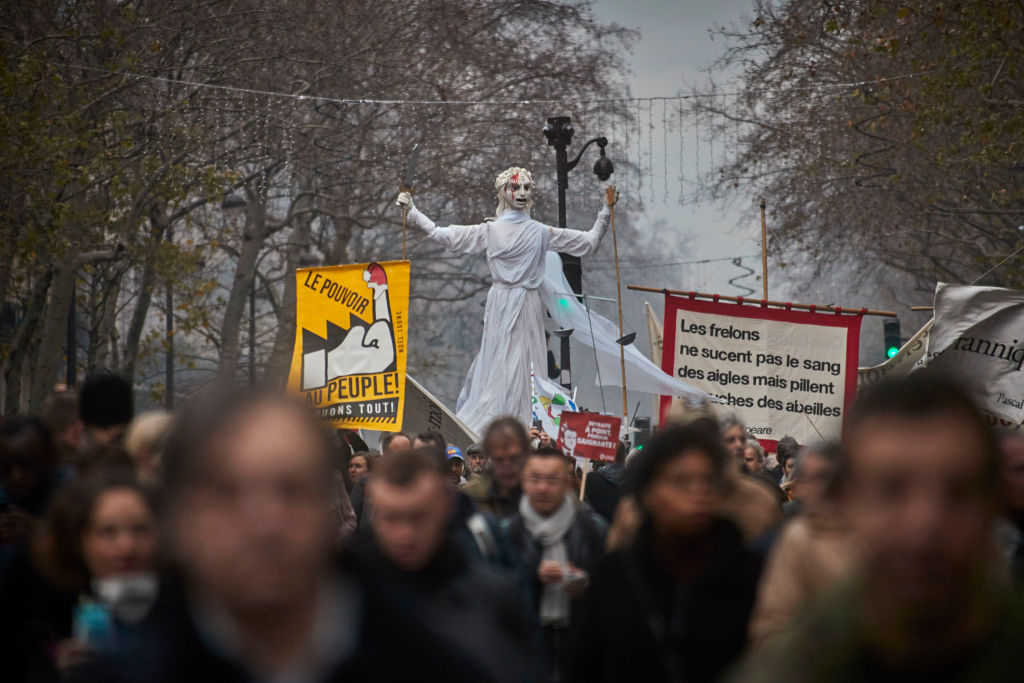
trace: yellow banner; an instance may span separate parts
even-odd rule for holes
[[[303,395],[324,421],[334,427],[361,428],[383,431],[401,431],[405,397],[410,261],[389,262],[300,269],[296,271],[297,283],[296,337],[288,385],[290,391]]]

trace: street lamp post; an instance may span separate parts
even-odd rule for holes
[[[595,141],[600,149],[600,157],[594,164],[593,171],[602,182],[609,179],[614,170],[613,164],[605,155],[605,149],[608,143],[607,138],[603,136],[592,138],[585,143],[575,158],[569,161],[567,147],[571,142],[574,131],[570,117],[566,116],[549,117],[543,131],[549,145],[555,147],[558,200],[558,227],[567,228],[566,205],[566,194],[568,187],[568,175],[578,164],[584,152]],[[563,253],[559,253],[563,266],[563,271],[573,293],[582,295],[582,271],[580,257]],[[554,333],[561,338],[560,346],[562,370],[560,380],[567,389],[571,388],[570,354],[569,337],[573,332],[569,330],[558,330]]]
[[[568,159],[567,147],[571,142],[574,131],[570,117],[566,116],[549,117],[543,131],[549,145],[555,147],[558,200],[558,227],[566,228],[566,194],[568,187],[568,175],[578,164],[584,152],[595,141],[600,149],[600,157],[594,164],[593,171],[602,182],[608,180],[614,171],[613,163],[605,156],[605,149],[608,143],[607,138],[602,136],[593,138],[586,142],[573,160]],[[563,271],[574,293],[578,295],[582,293],[582,274],[580,257],[560,253],[563,264]]]

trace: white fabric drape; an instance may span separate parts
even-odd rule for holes
[[[555,323],[564,329],[574,329],[571,340],[592,347],[596,347],[601,381],[604,385],[622,386],[619,345],[615,342],[619,336],[618,325],[591,310],[589,316],[586,307],[574,297],[564,295],[571,290],[563,274],[561,261],[556,253],[547,256],[545,280],[540,289],[543,301]],[[700,400],[719,402],[717,398],[697,389],[665,372],[641,352],[634,343],[625,347],[626,380],[629,389],[646,393],[685,397]]]
[[[487,297],[480,350],[470,366],[456,406],[456,415],[479,435],[494,418],[504,415],[512,415],[529,425],[531,410],[530,367],[547,367],[544,337],[544,306],[538,289],[544,281],[546,257],[551,250],[583,257],[596,251],[608,226],[609,211],[606,205],[599,213],[593,228],[589,231],[554,228],[533,220],[525,212],[508,210],[496,221],[472,225],[439,227],[415,207],[408,214],[409,222],[449,250],[463,254],[485,253],[489,269],[494,283]]]

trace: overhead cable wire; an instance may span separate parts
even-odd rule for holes
[[[574,104],[588,104],[668,101],[689,99],[727,97],[739,95],[743,92],[696,93],[645,97],[587,98],[532,99],[518,100],[427,100],[359,98],[340,98],[255,89],[222,84],[206,83],[184,79],[140,74],[128,71],[113,70],[74,64],[60,63],[65,67],[117,76],[238,93],[346,105],[420,105],[443,106],[472,106],[481,105],[496,106]],[[879,84],[917,77],[944,70],[932,69],[924,71],[873,80],[842,83],[826,83],[809,86],[793,86],[788,90],[803,91],[830,89],[844,89]]]

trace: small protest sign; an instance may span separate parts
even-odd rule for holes
[[[558,446],[568,457],[579,457],[608,462],[615,460],[622,418],[595,413],[562,412],[557,439]]]
[[[296,272],[296,337],[288,386],[290,391],[301,394],[315,409],[322,420],[334,427],[361,428],[384,431],[398,431],[402,428],[408,331],[409,261],[389,262],[300,269]]]

